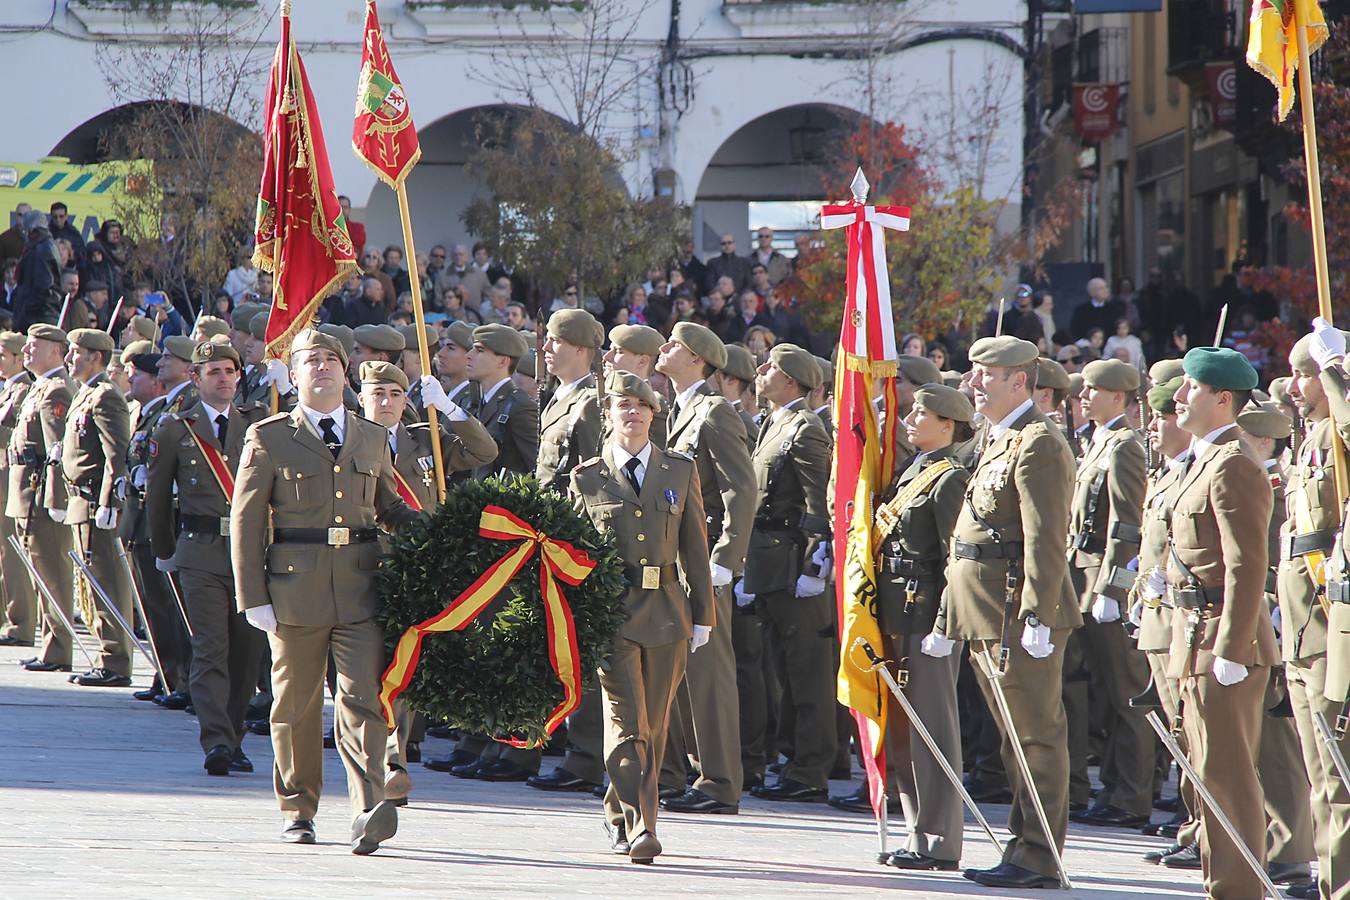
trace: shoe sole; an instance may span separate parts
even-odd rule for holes
[[[301,844],[312,845],[316,844],[316,836],[311,832],[290,833],[284,832],[282,836],[283,842],[294,844]]]
[[[568,792],[581,793],[588,793],[593,791],[596,785],[588,783],[584,783],[573,786],[563,786],[548,784],[532,783],[527,780],[525,785],[531,788],[547,792],[562,793]]]
[[[352,853],[356,855],[369,855],[378,850],[381,843],[393,837],[397,831],[397,808],[393,801],[385,800],[380,803],[369,813],[365,815],[365,821],[359,835],[353,835]]]
[[[227,776],[230,770],[230,764],[228,759],[222,762],[212,761],[204,763],[203,767],[209,776]]]
[[[678,808],[662,805],[662,809],[668,812],[680,814],[701,815],[737,815],[739,811],[738,806],[723,806],[718,808],[704,809],[688,809]]]

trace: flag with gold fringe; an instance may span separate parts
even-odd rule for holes
[[[363,39],[362,65],[358,85],[352,143],[354,154],[391,188],[396,189],[421,157],[420,142],[411,116],[407,95],[393,65],[379,20],[374,0],[366,0],[366,15]]]
[[[1316,52],[1328,38],[1329,32],[1319,5],[1313,0],[1253,0],[1250,18],[1246,59],[1250,67],[1270,81],[1278,91],[1277,118],[1281,121],[1287,117],[1295,99],[1295,80],[1299,60],[1296,25],[1299,20],[1306,24],[1309,55]],[[1295,16],[1296,2],[1302,15]]]

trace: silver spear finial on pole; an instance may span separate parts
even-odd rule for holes
[[[856,172],[850,186],[853,198],[858,204],[865,204],[866,202],[870,186],[860,166]]]

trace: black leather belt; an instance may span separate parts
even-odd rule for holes
[[[884,570],[893,575],[903,576],[915,578],[924,578],[937,577],[937,563],[933,561],[917,560],[901,556],[883,555]]]
[[[658,589],[663,586],[677,582],[678,572],[676,564],[668,564],[663,566],[634,566],[626,565],[624,569],[626,578],[631,586],[647,590]]]
[[[230,535],[230,516],[221,517],[189,514],[180,514],[179,519],[180,531],[190,531],[201,532],[226,536]]]
[[[1315,552],[1329,552],[1334,544],[1336,533],[1335,529],[1325,529],[1317,531],[1294,535],[1287,535],[1281,538],[1281,558],[1287,560],[1303,556]]]
[[[983,559],[1019,559],[1023,556],[1024,542],[978,543],[955,541],[953,554],[956,558],[976,560]]]
[[[1170,589],[1169,596],[1175,608],[1202,611],[1219,609],[1222,605],[1222,588],[1216,587],[1211,590],[1219,597],[1217,601],[1208,599],[1211,591],[1200,586],[1180,588],[1174,587]]]
[[[1273,570],[1269,570],[1266,577],[1265,592],[1269,594],[1276,594],[1278,581],[1277,573]]]
[[[1350,604],[1350,582],[1342,581],[1328,580],[1326,583],[1326,593],[1329,600],[1333,602]]]
[[[344,546],[349,544],[370,543],[378,540],[379,532],[377,528],[371,527],[358,528],[334,527],[332,528],[275,528],[273,534],[274,541],[280,543],[318,544],[332,546]]]

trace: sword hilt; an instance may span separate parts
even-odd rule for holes
[[[885,665],[887,661],[885,658],[878,656],[871,644],[864,637],[860,636],[854,640],[851,650],[855,651],[861,648],[869,660],[869,665],[865,667],[859,666],[857,667],[865,671],[875,671]],[[855,661],[854,665],[857,666]]]

